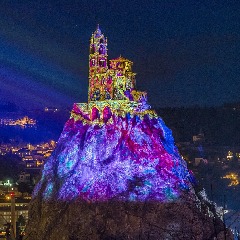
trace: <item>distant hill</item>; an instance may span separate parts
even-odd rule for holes
[[[240,144],[240,111],[236,109],[232,108],[221,107],[217,108],[201,108],[198,107],[194,108],[162,108],[156,109],[157,113],[162,117],[166,124],[173,132],[174,137],[176,142],[192,142],[192,136],[197,134],[201,131],[205,136],[207,144],[218,145],[236,146]]]

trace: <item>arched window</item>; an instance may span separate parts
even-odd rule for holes
[[[105,91],[105,99],[107,100],[111,99],[111,96],[108,90],[106,88]]]
[[[95,107],[93,108],[92,109],[92,118],[91,116],[92,120],[92,121],[98,118],[99,118],[100,114],[99,116],[99,110]]]
[[[105,63],[105,59],[100,59],[99,62],[99,66],[101,67],[105,67],[106,66]]]
[[[105,122],[110,118],[111,118],[112,115],[111,110],[107,105],[103,110],[103,119]]]
[[[95,50],[95,49],[94,45],[91,45],[90,50],[90,54],[94,54]]]
[[[92,101],[96,101],[100,100],[101,97],[100,90],[101,89],[98,88],[94,89],[92,93],[91,98]]]
[[[90,63],[91,68],[93,66],[95,66],[95,61],[96,63],[95,59],[91,59],[91,65]]]
[[[99,54],[105,54],[105,47],[102,45],[100,45],[99,50]]]

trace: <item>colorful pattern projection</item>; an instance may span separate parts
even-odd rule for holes
[[[34,195],[43,193],[44,199],[57,199],[66,200],[79,199],[89,201],[105,201],[111,199],[133,201],[168,201],[178,198],[183,192],[191,190],[193,179],[187,168],[186,164],[179,154],[174,142],[171,131],[167,128],[162,120],[151,108],[147,103],[146,92],[135,91],[135,74],[131,73],[132,62],[121,57],[111,61],[109,70],[113,80],[112,89],[109,93],[111,98],[107,100],[101,99],[102,89],[97,93],[94,102],[91,93],[99,83],[94,83],[90,75],[89,103],[74,104],[70,119],[67,121],[54,152],[45,164],[41,180],[35,188]],[[98,28],[91,39],[90,48],[90,59],[100,53],[106,55],[106,48],[99,49],[104,42],[100,29]],[[96,53],[95,39],[100,44],[97,49],[98,53]]]

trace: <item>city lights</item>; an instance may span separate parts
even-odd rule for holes
[[[15,119],[4,118],[0,119],[0,125],[13,126],[19,126],[23,127],[32,126],[36,125],[36,120],[32,119],[27,116],[24,117],[19,119],[13,120]]]
[[[230,179],[231,181],[228,186],[235,186],[239,185],[239,178],[238,174],[234,173],[231,173],[227,174],[222,178],[226,179]]]

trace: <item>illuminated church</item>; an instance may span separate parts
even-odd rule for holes
[[[107,42],[107,38],[105,38],[98,25],[96,31],[92,35],[90,42],[89,69],[89,89],[88,100],[91,101],[118,100],[129,100],[127,101],[139,100],[136,96],[146,97],[146,93],[142,92],[142,93],[135,91],[135,75],[137,74],[132,72],[132,67],[133,63],[127,59],[120,57],[111,60],[108,68]]]
[[[88,103],[75,103],[71,115],[75,120],[80,120],[85,124],[91,124],[92,121],[97,122],[100,124],[106,123],[111,120],[112,114],[119,116],[123,116],[128,112],[132,115],[137,113],[140,117],[148,114],[153,117],[157,117],[156,111],[151,110],[147,102],[147,92],[136,91],[136,84],[135,77],[136,73],[132,72],[132,68],[133,62],[121,56],[115,59],[110,60],[108,67],[107,42],[107,38],[105,38],[98,25],[96,30],[92,35],[90,40],[89,69],[89,80],[88,99]]]
[[[136,73],[132,72],[132,68],[133,62],[121,56],[115,59],[110,60],[108,67],[107,42],[107,38],[105,38],[98,25],[96,30],[92,35],[90,40],[89,69],[89,80],[88,99],[88,103],[75,103],[71,115],[75,120],[81,120],[85,124],[90,124],[94,121],[100,124],[106,123],[111,120],[112,114],[119,116],[123,116],[128,112],[132,115],[136,114],[140,116],[147,114],[157,118],[157,114],[151,108],[147,101],[147,92],[136,91],[136,84],[135,77]]]

